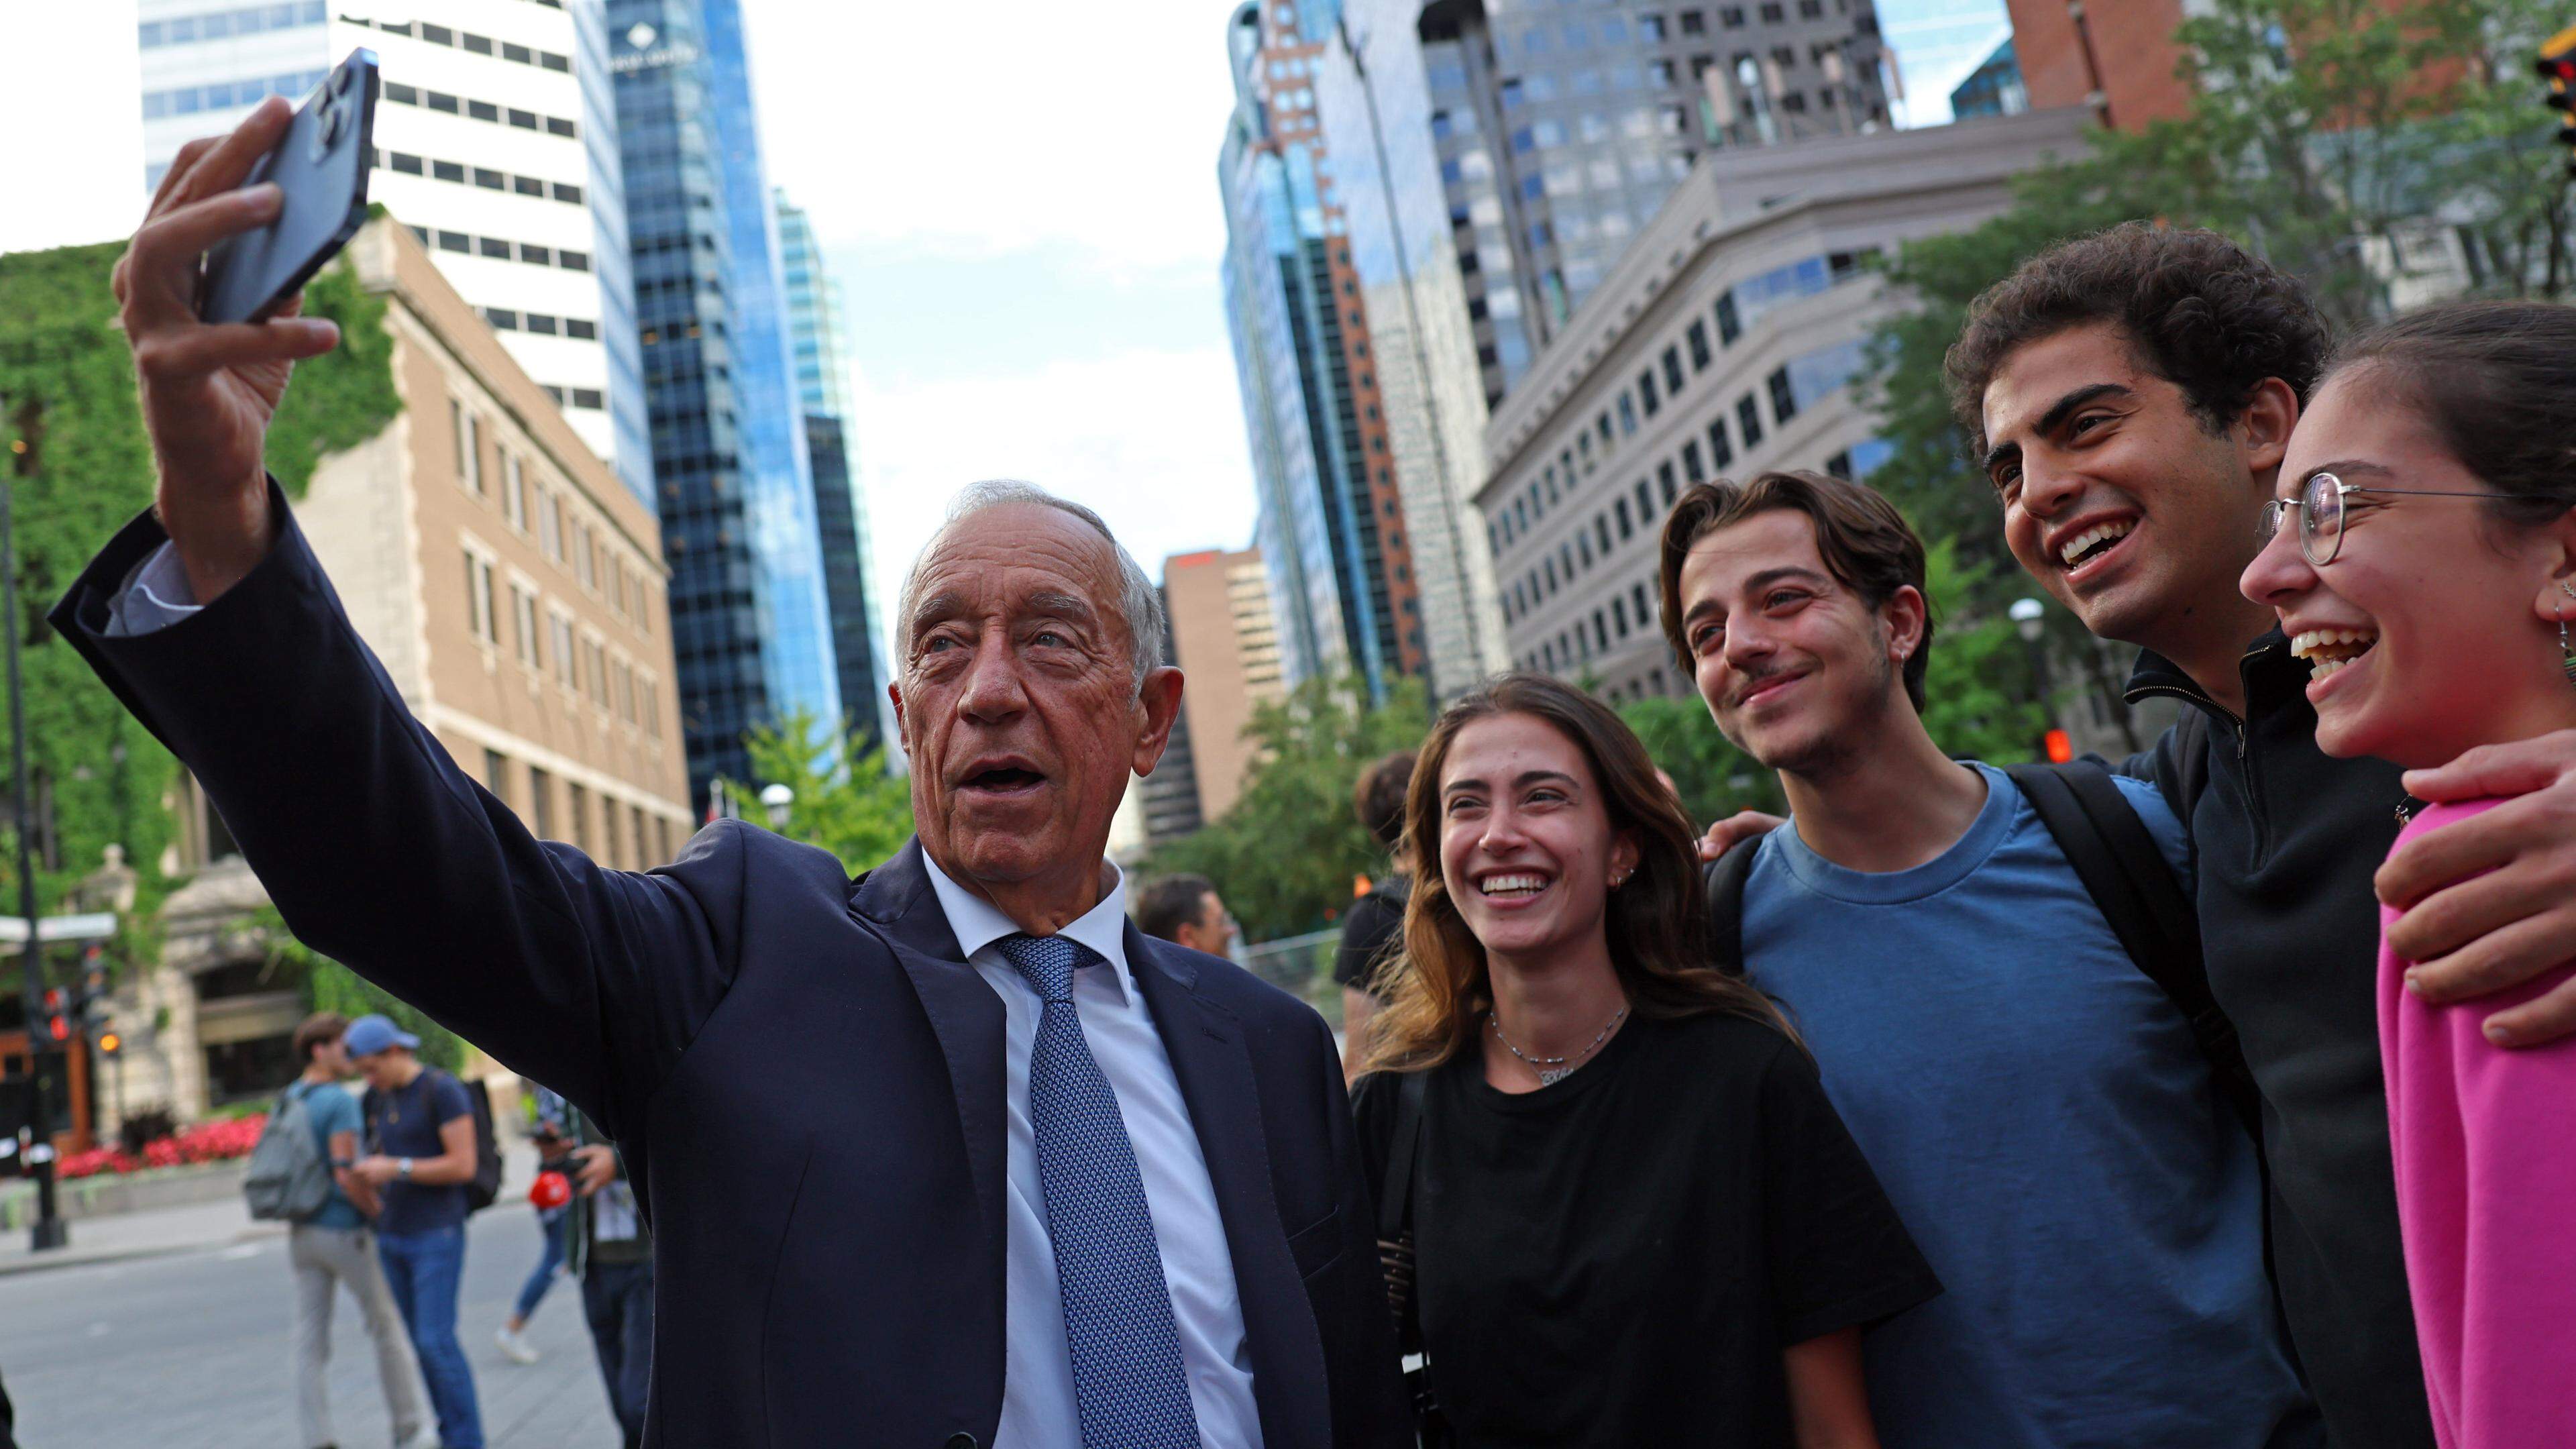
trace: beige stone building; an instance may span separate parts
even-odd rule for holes
[[[1172,556],[1165,561],[1163,590],[1171,628],[1169,659],[1184,672],[1183,714],[1162,764],[1141,786],[1146,832],[1152,840],[1176,838],[1222,816],[1238,799],[1256,756],[1244,732],[1259,704],[1285,694],[1279,638],[1268,595],[1262,552],[1251,549],[1237,552],[1211,550]]]
[[[369,292],[384,296],[401,412],[375,439],[323,460],[295,511],[355,624],[412,710],[459,763],[543,838],[566,840],[613,868],[643,869],[669,861],[694,829],[675,710],[674,666],[658,520],[581,440],[404,227],[380,218],[361,231],[344,256]],[[128,1050],[100,1086],[102,1123],[146,1107],[167,1105],[183,1118],[279,1087],[295,1070],[287,1037],[302,1015],[300,996],[266,971],[263,943],[240,923],[267,900],[204,798],[183,782],[179,838],[164,869],[190,881],[167,900],[165,963],[121,994]]]

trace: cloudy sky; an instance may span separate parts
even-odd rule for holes
[[[1044,0],[991,0],[966,12],[953,5],[744,0],[769,176],[810,212],[843,291],[860,398],[854,438],[886,596],[958,485],[987,476],[1027,477],[1097,507],[1150,570],[1169,553],[1250,541],[1254,504],[1238,396],[1217,287],[1223,230],[1214,166],[1231,98],[1223,39],[1228,0],[1138,0],[1071,8]],[[11,193],[0,205],[0,251],[101,239],[129,230],[141,205],[133,0],[0,0],[0,56],[10,57],[10,85],[0,88],[0,149],[10,156]],[[1946,91],[2002,38],[2004,0],[1880,0],[1882,24],[1899,55],[1912,125],[1946,120]]]

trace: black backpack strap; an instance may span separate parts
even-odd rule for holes
[[[2036,811],[2135,965],[2166,994],[2188,1022],[2220,1092],[2256,1140],[2261,1141],[2259,1098],[2234,1028],[2218,1006],[2209,986],[2196,912],[2144,822],[2098,762],[2081,760],[2058,766],[2031,764],[2008,766],[2006,772]]]
[[[1400,1240],[1409,1229],[1410,1201],[1415,1172],[1428,1072],[1419,1070],[1399,1074],[1397,1109],[1385,1178],[1378,1200],[1379,1213],[1378,1236],[1388,1242]]]
[[[1703,871],[1710,920],[1709,963],[1724,974],[1741,977],[1746,973],[1742,937],[1742,919],[1747,882],[1761,838],[1757,836],[1739,841]]]
[[[2178,770],[2173,790],[2166,792],[2167,801],[2188,832],[2192,827],[2193,816],[2208,784],[2208,751],[2211,741],[2211,726],[2207,711],[2192,705],[2184,705],[2173,728],[2175,761]]]

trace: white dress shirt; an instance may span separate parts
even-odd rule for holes
[[[1115,1094],[1136,1157],[1172,1304],[1192,1403],[1205,1449],[1255,1449],[1262,1441],[1245,1329],[1225,1231],[1207,1166],[1165,1049],[1124,953],[1124,877],[1108,864],[1111,884],[1100,903],[1059,933],[1097,952],[1107,964],[1076,970],[1071,990],[1087,1045]],[[961,952],[1001,999],[1006,1015],[1006,1381],[995,1449],[1069,1449],[1082,1441],[1057,1275],[1029,1109],[1029,1072],[1042,1002],[993,944],[1020,929],[994,906],[953,881],[924,853],[925,868]]]
[[[130,574],[126,586],[110,604],[109,637],[141,636],[177,622],[200,611],[173,544],[165,541]]]

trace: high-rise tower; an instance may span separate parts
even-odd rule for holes
[[[882,686],[873,624],[884,617],[875,597],[870,536],[864,494],[857,480],[850,435],[853,423],[842,345],[843,325],[839,287],[825,267],[808,214],[788,201],[782,189],[775,202],[797,389],[803,413],[840,694],[850,728],[872,739],[883,737],[878,707]]]
[[[473,305],[596,453],[613,463],[626,487],[648,502],[653,491],[603,0],[445,0],[435,20],[374,18],[337,11],[318,0],[242,5],[210,0],[138,0],[146,190],[156,188],[182,143],[232,128],[250,107],[271,94],[299,102],[333,64],[360,45],[377,51],[384,75],[370,193],[429,248],[450,284]]]
[[[763,170],[738,0],[610,0],[608,19],[660,511],[671,572],[671,609],[693,796],[704,809],[713,777],[749,781],[745,731],[802,712],[821,722],[838,721],[842,709],[800,401],[796,392],[778,244]]]

